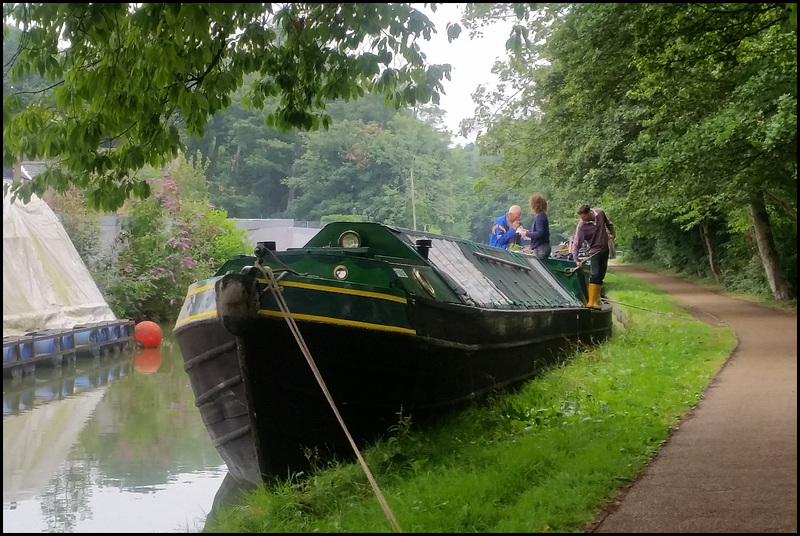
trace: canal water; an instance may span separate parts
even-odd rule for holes
[[[212,444],[200,417],[178,347],[171,334],[171,326],[162,326],[163,341],[159,348],[138,352],[127,350],[96,357],[79,357],[74,369],[43,369],[19,380],[4,380],[3,394],[3,532],[52,532],[69,533],[92,532],[200,532],[228,470]]]

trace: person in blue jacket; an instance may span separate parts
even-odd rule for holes
[[[495,219],[493,223],[489,244],[491,246],[507,249],[514,244],[522,246],[522,236],[517,230],[520,226],[521,207],[517,205],[512,205],[509,209],[507,213]]]

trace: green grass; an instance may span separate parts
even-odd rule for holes
[[[551,369],[513,393],[499,393],[483,403],[454,414],[433,426],[421,428],[412,421],[401,421],[390,438],[365,450],[362,454],[388,506],[383,508],[359,463],[338,464],[304,478],[263,487],[242,497],[237,504],[218,511],[206,523],[204,532],[394,532],[393,516],[403,532],[583,532],[610,498],[642,470],[682,417],[701,399],[704,390],[737,344],[735,335],[728,327],[706,325],[672,304],[672,298],[643,281],[621,274],[609,274],[606,279],[608,296],[624,316],[624,322],[615,322],[613,337],[603,345],[576,354],[562,366]]]

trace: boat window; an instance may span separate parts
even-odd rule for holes
[[[360,235],[356,232],[351,230],[347,230],[340,235],[338,241],[339,246],[345,248],[357,248],[361,246],[361,239]]]
[[[413,271],[415,278],[424,289],[433,297],[435,297],[435,290],[425,277],[416,267]]]
[[[334,277],[339,280],[343,280],[347,279],[348,273],[348,269],[343,265],[339,265],[334,268],[333,273]]]

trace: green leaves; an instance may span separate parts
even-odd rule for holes
[[[551,188],[564,196],[568,210],[585,201],[605,207],[622,234],[633,238],[642,252],[672,268],[679,262],[694,274],[714,267],[706,267],[727,252],[747,252],[746,232],[759,232],[773,225],[792,244],[796,243],[797,51],[796,28],[787,28],[787,11],[782,4],[572,4],[564,12],[545,7],[526,26],[528,33],[515,29],[506,46],[519,52],[501,70],[503,81],[519,95],[509,107],[505,91],[482,94],[485,111],[504,106],[504,113],[491,118],[489,133],[480,140],[484,151],[499,157],[493,175],[506,184],[523,184],[532,189]],[[725,227],[765,192],[782,192],[767,198],[773,206],[769,223],[751,215],[750,229]],[[777,264],[768,246],[725,260],[742,268],[755,253],[765,267]],[[783,273],[796,274],[796,252],[777,242]],[[658,240],[658,251],[650,252],[640,243]]]
[[[447,25],[446,29],[447,33],[448,42],[451,42],[457,38],[458,38],[461,33],[462,29],[460,25],[456,23],[452,23]]]
[[[34,74],[47,83],[35,91],[4,84],[4,166],[25,159],[55,158],[62,170],[57,187],[66,188],[77,175],[95,186],[90,202],[116,209],[131,191],[127,183],[116,186],[124,196],[109,193],[120,177],[129,176],[146,164],[154,165],[184,149],[184,141],[171,130],[179,123],[188,137],[201,137],[211,117],[228,107],[247,74],[259,76],[248,103],[260,109],[268,97],[279,96],[277,108],[267,113],[267,124],[282,130],[327,128],[332,123],[325,106],[332,100],[361,98],[368,91],[378,90],[396,107],[438,100],[442,78],[449,75],[449,69],[425,63],[415,39],[430,39],[434,27],[428,18],[410,4],[292,4],[275,10],[272,4],[52,4],[6,5],[4,22],[18,24],[21,30],[9,28],[9,48],[4,37],[4,60],[13,80],[28,80]],[[116,167],[97,166],[96,155],[101,150]],[[450,40],[458,36],[458,24],[447,28]],[[363,42],[373,42],[373,49],[364,49]],[[31,129],[33,122],[45,128]]]

